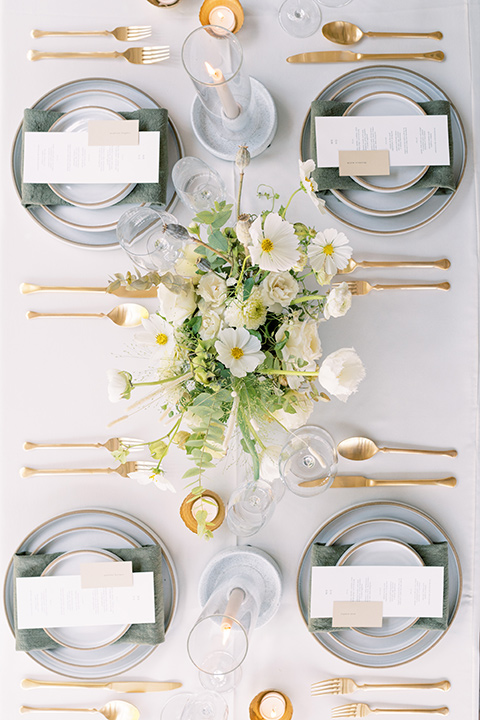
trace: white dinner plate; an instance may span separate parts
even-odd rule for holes
[[[117,625],[43,628],[47,635],[58,644],[72,649],[85,650],[93,650],[107,646],[119,640],[129,628],[130,624]],[[120,558],[112,552],[102,549],[84,549],[70,550],[60,555],[49,563],[42,573],[42,577],[75,576],[81,576],[81,564],[90,563],[120,562]]]
[[[308,624],[308,612],[312,545],[316,542],[326,544],[349,544],[379,537],[377,530],[382,529],[381,537],[397,539],[405,543],[424,544],[446,542],[448,546],[448,629],[451,625],[457,612],[461,595],[462,585],[461,568],[456,550],[442,528],[430,517],[416,508],[396,502],[374,501],[352,507],[336,515],[326,522],[309,542],[301,559],[297,581],[297,596],[301,613]],[[327,650],[336,656],[355,665],[378,668],[396,666],[418,658],[433,647],[443,636],[447,630],[427,630],[414,626],[390,637],[370,637],[351,630],[312,633],[313,637]]]
[[[164,598],[165,632],[168,631],[177,607],[177,578],[171,555],[157,534],[141,521],[121,511],[102,508],[89,508],[65,512],[43,523],[26,537],[15,553],[35,553],[40,547],[42,553],[64,552],[72,549],[105,547],[110,550],[156,544],[162,548],[162,571]],[[127,672],[148,657],[158,646],[140,645],[118,642],[96,650],[82,651],[61,646],[46,650],[32,650],[27,653],[43,667],[59,674],[86,680],[95,680]],[[9,564],[6,575],[4,589],[4,599],[7,618],[13,633],[14,604],[13,593],[13,563]],[[86,530],[90,525],[92,529],[91,535]]]
[[[104,183],[100,184],[90,183],[49,183],[49,186],[57,196],[75,206],[92,210],[111,206],[121,201],[134,189],[136,183]],[[109,109],[95,106],[75,108],[65,113],[51,125],[48,132],[81,132],[88,133],[89,121],[102,121],[111,120],[119,122],[125,121],[123,116]]]
[[[324,100],[334,100],[342,102],[353,102],[367,93],[376,92],[395,92],[405,95],[417,103],[433,100],[446,100],[450,102],[453,151],[451,160],[457,191],[462,179],[466,163],[467,149],[463,125],[456,109],[441,88],[424,76],[401,67],[387,66],[366,66],[352,71],[338,78],[321,91],[317,98]],[[376,235],[389,235],[402,234],[422,227],[433,220],[449,205],[456,192],[436,190],[427,199],[425,193],[432,190],[413,187],[398,193],[390,194],[369,193],[374,197],[386,199],[409,192],[408,203],[411,207],[409,211],[395,214],[387,213],[362,212],[355,206],[364,201],[357,194],[366,192],[362,190],[341,192],[349,201],[339,200],[338,191],[325,193],[324,197],[326,210],[340,222],[357,230]],[[310,111],[306,117],[302,130],[300,152],[302,160],[310,158]],[[389,209],[382,206],[373,208],[373,210]],[[351,192],[356,193],[355,197],[350,196]]]
[[[76,246],[87,249],[107,249],[119,247],[116,235],[116,226],[119,218],[129,208],[128,204],[121,203],[107,208],[92,210],[65,205],[49,206],[30,206],[26,209],[36,222],[46,230],[58,238]],[[89,78],[66,83],[52,90],[35,103],[33,107],[40,110],[53,110],[64,112],[87,105],[105,107],[116,112],[129,112],[143,108],[160,108],[159,104],[140,89],[121,81],[104,78]],[[183,156],[183,146],[177,130],[169,115],[168,122],[167,144],[168,152],[168,172],[166,210],[171,212],[178,200],[171,178],[171,171],[175,162]],[[17,193],[21,198],[22,156],[22,126],[21,124],[14,141],[12,153],[12,169]]]

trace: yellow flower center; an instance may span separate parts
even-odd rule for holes
[[[167,335],[163,333],[159,333],[156,337],[156,343],[161,346],[167,344],[168,340],[168,336]]]
[[[264,238],[262,241],[261,246],[262,251],[267,252],[269,252],[268,253],[272,251],[274,246],[272,241],[268,238]]]
[[[326,244],[323,248],[323,253],[328,256],[330,256],[334,254],[334,248],[332,244],[330,243],[328,244]]]
[[[310,178],[306,178],[305,182],[309,185],[311,190],[314,191],[313,180]]]
[[[237,347],[233,347],[231,350],[231,354],[233,358],[237,360],[241,358],[244,354],[243,350],[241,348]]]

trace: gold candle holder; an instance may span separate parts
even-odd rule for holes
[[[290,720],[293,715],[293,706],[288,696],[278,690],[270,689],[261,692],[254,697],[249,707],[249,714],[250,720]],[[265,700],[268,700],[268,696],[275,697],[275,696],[284,701],[285,705],[285,709],[282,714],[262,714],[261,707]]]
[[[244,12],[242,6],[238,0],[205,0],[200,9],[199,18],[202,25],[219,25],[234,33],[238,32],[242,26],[244,21]]]
[[[189,494],[183,501],[180,508],[180,515],[185,524],[192,532],[197,533],[197,521],[195,517],[196,512],[199,508],[194,507],[197,502],[200,503],[202,498],[206,498],[210,499],[217,509],[215,514],[211,520],[207,521],[207,529],[213,532],[222,524],[225,518],[225,507],[223,502],[219,495],[213,491],[209,490],[205,490],[200,497],[197,495]],[[208,502],[207,509],[213,506]]]

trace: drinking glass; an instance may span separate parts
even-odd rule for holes
[[[350,3],[353,0],[318,0],[319,3],[327,7],[332,7],[337,8],[342,7]]]
[[[317,4],[316,0],[285,0],[280,8],[278,17],[282,28],[289,34],[296,37],[308,37],[317,31],[320,25],[321,19],[321,12]]]
[[[158,210],[151,206],[129,208],[121,217],[117,225],[117,237],[122,248],[127,254],[138,269],[145,272],[156,271],[162,274],[173,269],[176,261],[180,258],[184,242],[169,232],[166,226],[178,224],[176,218],[168,213]]]
[[[231,532],[240,537],[246,537],[256,534],[267,522],[273,513],[275,502],[273,489],[270,484],[261,480],[256,481],[250,481],[237,488],[230,497],[227,508],[227,524]]]
[[[212,209],[215,203],[226,199],[227,192],[226,187],[220,175],[212,168],[199,158],[186,156],[177,161],[172,170],[172,180],[179,198],[188,207],[196,212]]]
[[[215,692],[202,690],[195,693],[181,693],[171,698],[164,707],[161,714],[161,720],[226,720],[228,713],[228,707],[223,697]]]
[[[303,496],[312,496],[323,492],[329,488],[332,483],[336,473],[338,460],[336,446],[332,437],[325,429],[315,426],[304,426],[293,432],[281,452],[279,462],[280,475],[289,489],[295,494]],[[307,482],[312,482],[311,486],[301,486]]]

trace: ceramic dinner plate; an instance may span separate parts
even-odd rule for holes
[[[162,548],[162,571],[164,598],[165,632],[167,632],[175,613],[177,605],[177,578],[171,555],[157,534],[141,521],[120,511],[101,508],[88,508],[66,512],[47,521],[38,527],[23,540],[15,553],[43,553],[66,552],[79,549],[106,548],[114,553],[116,548],[127,548],[155,544]],[[32,650],[27,653],[43,667],[59,674],[86,680],[94,680],[127,672],[148,657],[158,647],[118,642],[93,650],[81,650],[60,646],[47,650]],[[13,568],[11,563],[7,571],[4,588],[4,600],[7,619],[12,630],[14,618],[13,581]]]
[[[60,239],[79,247],[89,249],[108,249],[118,247],[115,230],[119,218],[129,206],[122,203],[106,208],[93,210],[65,205],[47,206],[31,206],[26,208],[30,215],[46,230]],[[106,108],[118,112],[128,112],[144,108],[160,108],[159,104],[144,92],[137,88],[121,81],[104,78],[91,78],[70,82],[52,90],[35,103],[33,107],[40,110],[56,110],[64,113],[77,108],[92,105]],[[168,173],[166,211],[173,211],[177,198],[171,178],[171,171],[175,162],[183,156],[183,146],[177,129],[169,116],[167,137],[168,157]],[[12,155],[12,168],[17,193],[21,196],[22,156],[22,124],[14,140]]]
[[[354,544],[380,538],[397,540],[404,543],[425,544],[448,542],[448,568],[449,586],[448,609],[448,628],[453,622],[461,596],[462,580],[460,564],[455,548],[442,528],[430,517],[418,509],[401,503],[376,501],[354,506],[333,517],[324,524],[309,542],[301,559],[297,582],[297,594],[300,610],[306,623],[308,619],[311,553],[312,545],[316,542],[327,544]],[[313,637],[327,650],[339,658],[356,665],[376,668],[396,666],[411,661],[427,652],[439,641],[446,631],[440,630],[427,630],[414,625],[392,635],[380,636],[367,635],[351,629],[312,633]]]
[[[326,210],[339,221],[348,226],[374,235],[391,235],[405,233],[422,227],[439,215],[450,203],[456,192],[412,187],[397,193],[368,193],[373,204],[368,212],[359,208],[366,202],[365,197],[366,190],[348,190],[329,192],[324,195]],[[385,66],[364,66],[339,77],[320,92],[318,99],[352,102],[367,94],[375,92],[390,92],[402,94],[417,103],[433,100],[450,100],[440,87],[424,76],[401,67]],[[454,105],[450,103],[453,151],[451,161],[457,189],[463,177],[467,153],[465,135],[461,119]],[[308,113],[302,129],[300,153],[303,161],[310,157],[310,113]],[[401,210],[390,205],[394,198],[403,203]]]

